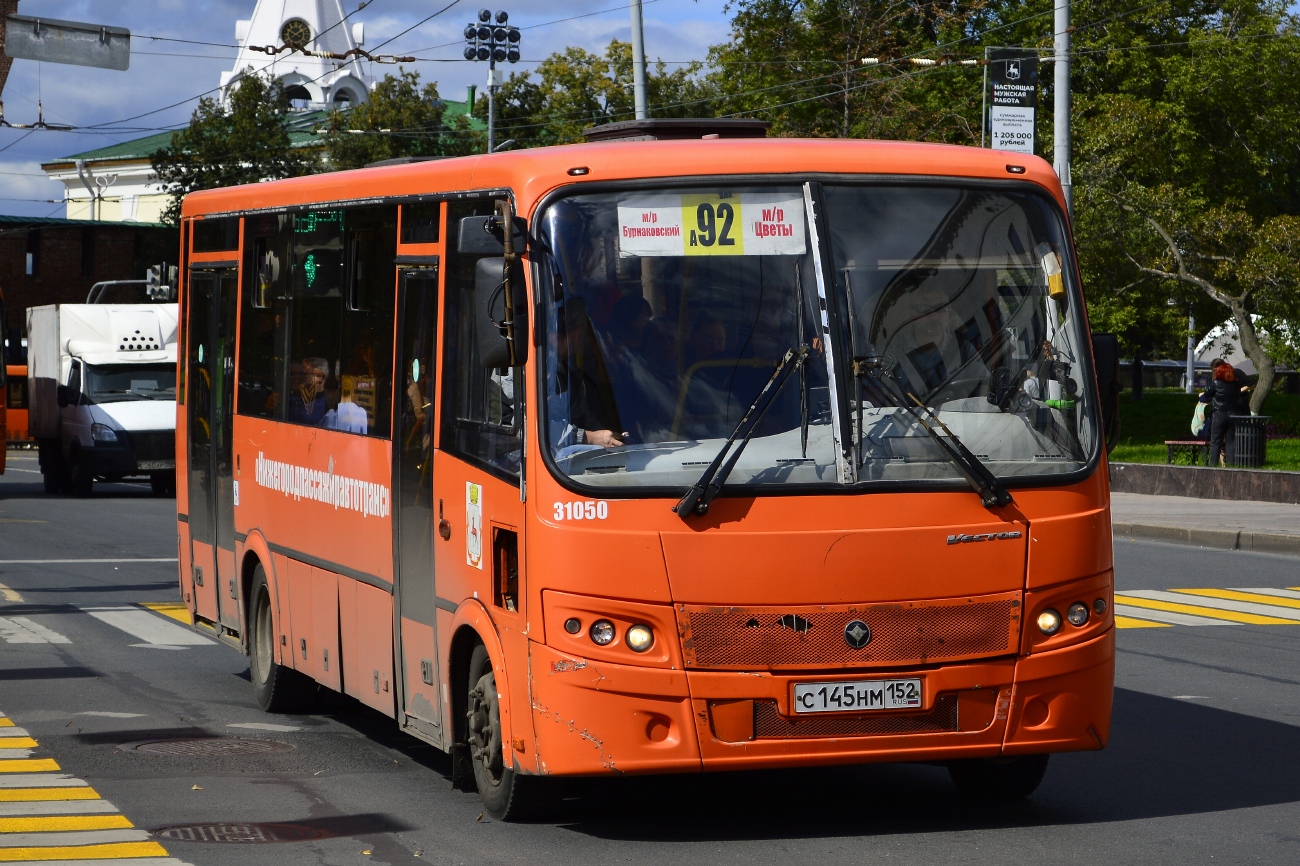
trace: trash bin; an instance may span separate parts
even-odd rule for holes
[[[1228,462],[1237,467],[1259,468],[1264,466],[1266,457],[1266,427],[1272,416],[1257,416],[1253,415],[1237,416],[1230,416],[1233,427],[1234,450]]]

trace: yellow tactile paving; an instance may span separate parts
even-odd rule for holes
[[[1144,620],[1123,616],[1115,615],[1116,628],[1163,628],[1172,627],[1170,624]]]
[[[0,773],[28,774],[9,778],[20,787],[0,787],[0,805],[6,814],[0,814],[0,862],[88,862],[170,858],[162,844],[147,839],[147,835],[82,781],[63,774],[53,775],[61,769],[55,760],[48,758],[0,759]],[[0,749],[39,748],[36,739],[26,736],[0,736]],[[16,734],[27,734],[9,719],[0,714],[0,728],[12,728]],[[158,861],[177,865],[173,858]]]
[[[169,617],[188,626],[192,624],[191,614],[184,604],[176,602],[142,603],[140,606]]]

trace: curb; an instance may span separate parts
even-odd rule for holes
[[[1114,536],[1146,540],[1179,543],[1224,550],[1235,550],[1300,556],[1300,535],[1289,535],[1230,530],[1191,528],[1178,526],[1123,523],[1113,523],[1112,528]]]

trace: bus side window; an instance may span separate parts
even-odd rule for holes
[[[476,336],[474,293],[476,264],[482,256],[461,253],[453,248],[454,242],[448,245],[445,274],[446,290],[442,371],[444,375],[441,447],[508,480],[515,480],[519,477],[522,451],[522,432],[523,368],[491,369],[482,367]],[[487,216],[494,212],[494,200],[488,198],[449,204],[448,225],[456,226],[463,217],[478,215]]]
[[[246,252],[240,333],[237,414],[279,420],[284,417],[284,396],[287,376],[286,347],[289,307],[287,303],[293,218],[287,214],[272,214],[245,218]]]
[[[392,206],[347,209],[345,213],[345,308],[343,312],[341,339],[341,364],[338,424],[339,428],[387,438],[391,419],[393,337],[396,273],[393,263],[397,253],[397,209]]]
[[[294,218],[290,315],[291,340],[288,361],[288,388],[285,399],[285,420],[309,426],[333,428],[337,426],[340,367],[340,336],[343,308],[343,210],[326,210],[295,214]]]

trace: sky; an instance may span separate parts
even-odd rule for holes
[[[222,72],[233,68],[235,20],[250,18],[257,0],[134,0],[130,4],[103,0],[19,0],[19,15],[126,27],[132,34],[130,69],[125,72],[15,59],[2,95],[5,117],[11,124],[36,122],[38,100],[43,104],[45,121],[82,127],[70,132],[0,129],[0,214],[63,217],[63,185],[49,181],[39,165],[46,162],[186,124],[199,96],[216,88]],[[612,38],[630,40],[629,0],[496,0],[491,9],[508,11],[510,23],[522,29],[522,61],[505,72],[528,70],[552,53],[573,45],[601,53]],[[450,9],[382,48],[384,54],[416,55],[421,61],[407,67],[419,72],[422,81],[436,81],[444,98],[464,100],[468,84],[484,84],[487,64],[465,62],[461,57],[464,25],[473,20],[484,0],[459,0]],[[706,59],[709,45],[724,41],[730,25],[722,0],[643,0],[646,57],[675,63]],[[365,22],[365,47],[371,50],[445,6],[450,0],[375,0],[348,20]],[[85,129],[165,108],[129,123],[130,132]],[[219,43],[215,45],[195,45],[149,37]],[[359,0],[343,0],[345,14],[355,9]],[[378,78],[395,67],[375,66],[372,73]]]

